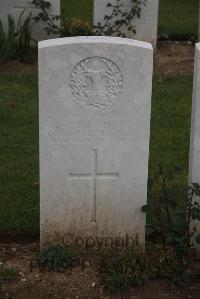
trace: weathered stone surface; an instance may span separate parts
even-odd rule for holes
[[[39,54],[40,140],[40,161],[41,245],[64,241],[65,245],[73,243],[78,246],[100,247],[105,246],[114,246],[117,242],[124,246],[131,243],[133,239],[144,245],[145,227],[145,214],[141,212],[141,207],[146,204],[147,190],[149,144],[153,53],[152,48],[150,44],[127,39],[108,37],[76,37],[44,41],[39,43]]]
[[[198,43],[197,45],[196,43],[195,58],[194,76],[193,87],[193,92],[192,115],[191,128],[190,149],[190,153],[189,180],[189,184],[193,183],[197,183],[200,184],[200,43]],[[199,221],[192,221],[191,228],[192,232],[195,226],[197,230],[194,236],[194,237],[200,233],[200,226]],[[195,200],[199,201],[200,199],[199,198],[195,198]],[[200,246],[198,246],[199,248],[200,250]]]
[[[4,27],[6,31],[8,26],[8,21],[7,17],[9,13],[10,14],[14,17],[17,25],[20,16],[26,7],[26,11],[23,14],[22,20],[24,20],[29,14],[31,12],[33,17],[37,15],[41,11],[33,5],[31,0],[1,0],[0,3],[0,19],[3,23],[3,27]],[[49,38],[49,37],[46,33],[43,28],[47,25],[46,24],[42,22],[38,22],[38,23],[33,22],[33,38],[39,41],[42,40]],[[51,3],[51,7],[48,12],[52,15],[60,15],[60,0],[49,0],[47,1]],[[59,24],[59,21],[57,21],[57,24]]]
[[[158,16],[159,2],[159,0],[147,0],[146,6],[142,6],[142,11],[140,19],[136,18],[134,19],[133,24],[135,25],[136,29],[136,35],[131,32],[126,31],[125,29],[126,35],[127,37],[143,41],[152,43],[153,46],[156,47],[157,39]],[[109,15],[112,10],[111,8],[107,7],[108,2],[109,3],[114,3],[117,1],[115,0],[94,0],[94,24],[97,25],[100,21],[101,25],[105,23],[104,18],[105,15]],[[131,0],[121,0],[122,5],[123,3],[124,9],[129,8],[131,4]]]

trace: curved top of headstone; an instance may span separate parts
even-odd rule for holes
[[[131,39],[125,38],[116,37],[100,36],[81,36],[79,37],[71,37],[61,38],[46,40],[39,42],[39,49],[43,48],[57,46],[72,44],[80,44],[93,43],[98,44],[96,43],[107,44],[116,44],[121,45],[119,44],[133,46],[141,48],[153,50],[153,46],[149,43]]]

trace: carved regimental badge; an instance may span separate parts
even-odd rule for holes
[[[122,90],[123,86],[123,80],[121,72],[117,65],[110,60],[106,58],[100,57],[90,57],[78,63],[73,70],[69,81],[69,85],[75,101],[81,104],[86,107],[101,108],[105,107],[113,103],[115,103]]]

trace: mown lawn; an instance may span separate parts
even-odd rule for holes
[[[62,5],[62,9],[64,13],[67,17],[74,18],[79,18],[83,20],[88,21],[92,23],[93,17],[93,0],[61,0]]]
[[[38,183],[39,179],[38,154],[38,110],[37,87],[37,77],[35,74],[21,73],[16,74],[0,74],[0,121],[1,125],[0,134],[0,212],[0,230],[4,231],[8,230],[37,232],[39,224],[39,190]]]
[[[159,21],[159,33],[167,33],[171,36],[175,38],[188,38],[192,36],[196,36],[198,31],[198,14],[199,8],[198,6],[199,0],[160,0]]]
[[[0,136],[0,208],[0,231],[19,231],[24,232],[29,231],[34,233],[39,230],[39,164],[38,135],[38,108],[37,85],[37,77],[35,73],[22,72],[17,74],[11,73],[0,73],[0,121],[1,125]],[[168,172],[177,166],[183,168],[183,172],[178,182],[182,189],[187,185],[188,153],[190,122],[190,113],[192,86],[192,76],[178,76],[176,77],[158,77],[154,79],[152,107],[151,141],[150,150],[150,177],[155,173],[159,162],[161,162]]]
[[[160,0],[159,17],[159,33],[167,33],[174,38],[188,38],[192,36],[196,36],[198,28],[198,0]],[[72,17],[79,18],[92,22],[93,14],[93,0],[62,0],[62,6],[63,10],[68,17]]]

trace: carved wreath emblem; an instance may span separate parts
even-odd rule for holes
[[[115,103],[122,90],[123,86],[123,80],[121,72],[117,65],[110,60],[106,58],[100,57],[90,57],[78,63],[73,70],[70,77],[69,84],[72,93],[75,101],[81,104],[86,107],[101,108],[105,107],[113,103]]]

